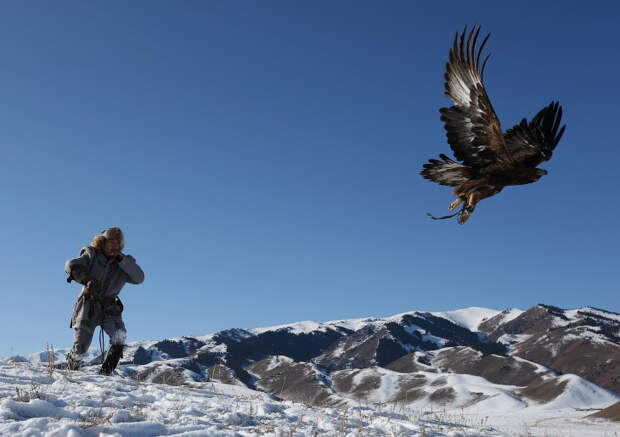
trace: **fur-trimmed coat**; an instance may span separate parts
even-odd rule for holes
[[[78,257],[66,261],[65,270],[67,274],[72,275],[72,269],[78,266],[84,267],[89,271],[89,275],[98,281],[101,287],[100,296],[113,297],[119,294],[125,283],[138,284],[144,282],[144,273],[131,255],[125,254],[120,262],[115,259],[109,259],[100,251],[91,246],[86,246],[81,249]],[[82,322],[87,321],[92,324],[99,324],[105,316],[119,316],[123,309],[117,304],[109,305],[104,309],[100,303],[96,302],[92,306],[90,297],[84,293],[84,287],[74,306],[70,327],[76,327]]]

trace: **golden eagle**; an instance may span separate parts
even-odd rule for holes
[[[480,70],[481,53],[490,35],[484,39],[476,53],[476,45],[481,28],[474,26],[465,42],[467,26],[461,34],[456,33],[446,66],[445,81],[446,95],[454,102],[454,106],[440,109],[441,117],[447,132],[447,139],[458,163],[443,154],[439,155],[441,160],[431,159],[425,164],[420,174],[424,177],[440,184],[455,187],[453,191],[457,198],[450,206],[451,211],[462,203],[462,209],[457,213],[440,218],[449,218],[458,215],[458,223],[465,223],[480,200],[498,194],[505,186],[529,184],[536,181],[546,174],[547,170],[536,168],[541,162],[549,160],[567,125],[560,127],[562,109],[557,102],[552,102],[537,113],[529,123],[525,119],[504,133],[488,97],[483,83],[484,71],[489,55],[485,58]]]

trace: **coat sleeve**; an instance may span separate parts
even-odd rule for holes
[[[130,255],[125,254],[119,264],[122,270],[127,274],[128,278],[128,282],[132,284],[141,284],[144,280],[144,273],[142,269],[138,266],[134,258]]]
[[[83,271],[89,271],[92,264],[92,258],[94,255],[94,248],[87,246],[81,249],[78,257],[67,260],[65,264],[65,270],[68,275],[73,276],[73,270],[77,267],[81,267]]]

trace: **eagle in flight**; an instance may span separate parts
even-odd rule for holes
[[[458,223],[464,224],[471,215],[479,201],[499,193],[506,186],[527,184],[538,181],[548,171],[536,167],[541,163],[549,160],[567,125],[560,128],[562,109],[558,102],[552,102],[537,113],[529,123],[525,119],[504,133],[486,92],[483,82],[484,71],[489,55],[485,58],[480,69],[481,54],[490,34],[482,42],[478,51],[476,46],[480,30],[479,26],[473,28],[465,41],[467,28],[460,34],[456,33],[450,53],[445,75],[445,95],[455,103],[451,108],[440,108],[441,118],[447,132],[447,140],[457,161],[452,160],[444,154],[439,155],[442,160],[432,159],[424,165],[420,175],[442,185],[455,187],[453,193],[457,198],[450,206],[451,211],[462,205],[461,210],[454,214],[438,218],[428,214],[432,219],[443,219],[457,216]]]

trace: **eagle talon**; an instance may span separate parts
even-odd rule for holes
[[[476,207],[471,205],[467,205],[463,207],[458,216],[457,221],[460,224],[464,224],[469,218],[473,212],[475,208]]]
[[[471,215],[471,211],[469,211],[465,209],[463,209],[459,215],[457,219],[457,221],[459,224],[463,224],[468,220]]]
[[[459,196],[456,200],[451,203],[449,207],[449,210],[452,211],[462,203],[464,199],[463,197]]]

